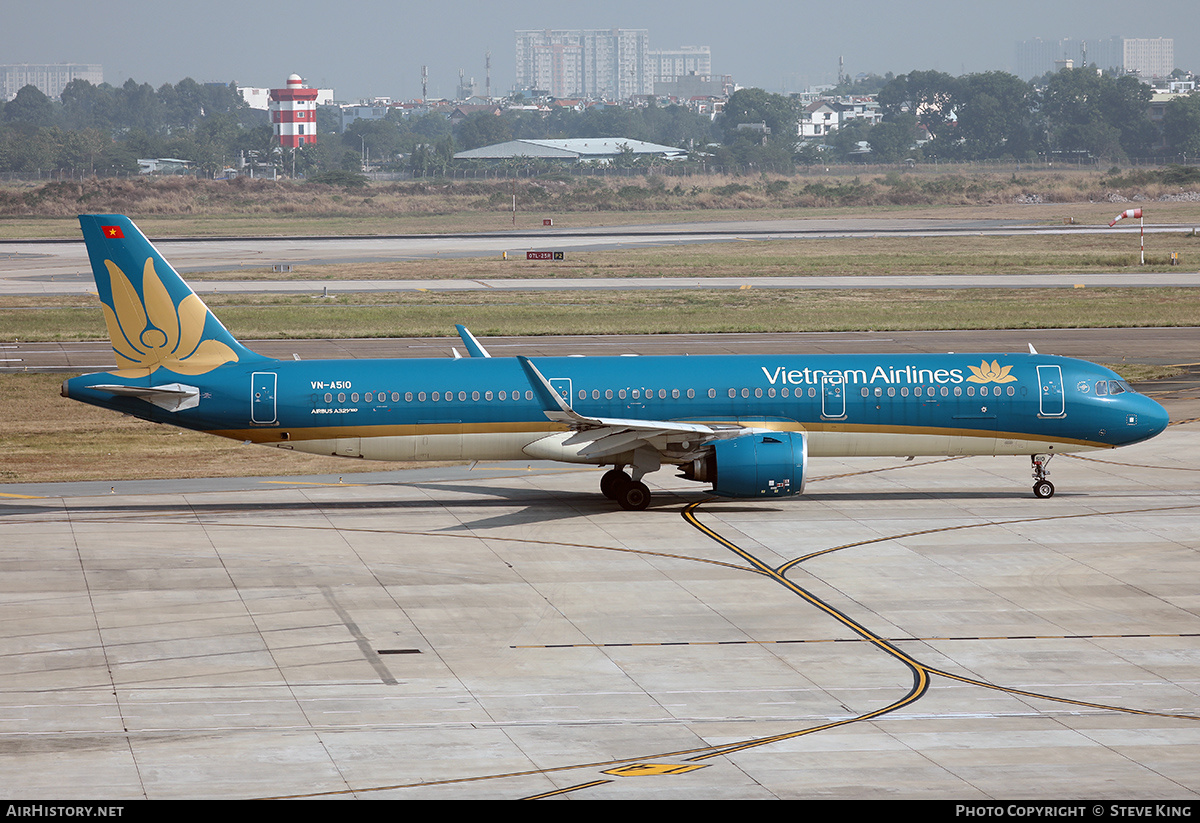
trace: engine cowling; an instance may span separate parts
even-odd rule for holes
[[[682,467],[682,477],[713,484],[713,493],[721,496],[743,498],[785,497],[803,493],[807,467],[807,438],[803,432],[772,432],[765,434],[753,434],[716,442],[711,453]]]

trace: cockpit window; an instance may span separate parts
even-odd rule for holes
[[[1108,381],[1104,380],[1101,380],[1096,383],[1095,390],[1096,396],[1106,396],[1108,393]]]
[[[1125,392],[1129,390],[1129,387],[1121,381],[1109,381],[1109,393],[1113,395]]]

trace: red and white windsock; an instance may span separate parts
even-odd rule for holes
[[[1135,209],[1129,209],[1123,212],[1110,222],[1110,227],[1115,226],[1116,222],[1123,218],[1142,218],[1142,208],[1137,208]]]

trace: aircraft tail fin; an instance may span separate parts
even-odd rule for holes
[[[147,375],[161,367],[183,375],[203,374],[226,363],[265,358],[246,348],[236,340],[127,216],[113,215],[80,215],[79,219],[120,375],[131,376]]]

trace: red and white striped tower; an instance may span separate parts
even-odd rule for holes
[[[282,89],[271,89],[269,99],[269,112],[275,135],[281,147],[292,148],[314,144],[316,140],[316,99],[320,90],[304,88],[302,78],[294,73],[287,79],[287,87]]]

